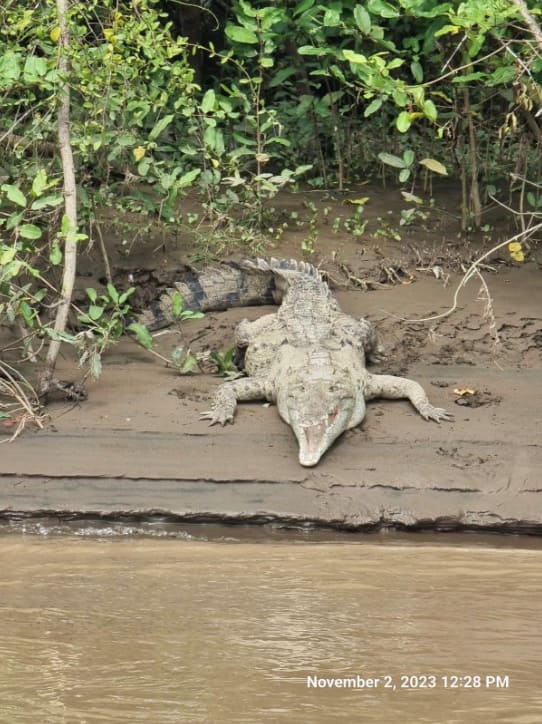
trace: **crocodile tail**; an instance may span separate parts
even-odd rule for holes
[[[295,276],[302,276],[309,277],[315,280],[322,281],[322,277],[320,272],[316,267],[309,263],[301,260],[287,259],[278,259],[271,257],[269,261],[259,258],[254,261],[250,260],[245,260],[242,265],[250,268],[268,272],[270,271],[288,280],[292,280]]]

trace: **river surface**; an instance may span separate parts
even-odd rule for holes
[[[542,722],[542,544],[537,539],[366,536],[332,536],[329,543],[310,536],[240,538],[231,530],[202,541],[189,533],[128,536],[109,530],[79,530],[63,536],[44,528],[31,534],[18,531],[0,534],[0,722],[8,724],[103,722],[166,724],[290,722],[316,724],[371,722],[399,723],[508,722],[526,724]]]

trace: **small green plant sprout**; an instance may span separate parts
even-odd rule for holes
[[[307,234],[304,238],[301,243],[301,247],[302,251],[311,254],[315,253],[315,244],[318,237],[318,231],[317,216],[313,215],[309,222],[309,228]]]
[[[203,318],[204,314],[200,311],[184,310],[184,303],[182,297],[179,292],[175,292],[171,297],[172,311],[172,315],[174,320],[196,319]]]
[[[370,235],[374,238],[378,238],[381,237],[386,238],[390,238],[396,241],[401,241],[402,238],[400,233],[392,226],[388,220],[378,217],[376,221],[378,222],[378,227],[375,232]]]
[[[95,378],[99,377],[102,371],[101,356],[104,350],[119,339],[125,331],[127,318],[131,310],[130,305],[127,300],[136,289],[132,287],[120,294],[113,284],[108,283],[106,289],[108,293],[99,295],[95,288],[87,288],[86,292],[90,302],[87,312],[83,312],[78,315],[78,319],[84,327],[83,334],[73,337],[67,336],[65,340],[83,349],[80,359],[80,365],[88,361],[91,375]]]
[[[362,217],[364,210],[364,206],[359,204],[351,216],[345,219],[343,223],[344,229],[355,237],[359,237],[364,234],[367,224],[367,220],[363,219]]]
[[[409,226],[417,220],[424,221],[428,218],[429,214],[421,208],[425,201],[420,197],[408,192],[402,191],[401,194],[406,202],[415,205],[401,211],[400,220],[400,226]]]
[[[403,153],[401,157],[385,152],[378,153],[379,160],[384,164],[400,170],[399,175],[399,183],[406,183],[411,176],[415,167],[415,155],[413,151],[407,148]]]
[[[241,377],[243,373],[238,369],[234,362],[236,347],[231,347],[223,352],[217,351],[212,351],[210,354],[210,358],[215,368],[215,372],[218,376],[223,377],[229,380],[233,380]]]
[[[154,340],[147,327],[140,323],[136,322],[131,322],[126,329],[134,334],[137,342],[147,350],[171,367],[175,369],[181,374],[188,374],[194,371],[199,365],[197,357],[188,350],[181,346],[174,348],[168,358],[154,350]],[[182,297],[177,291],[171,297],[171,311],[173,320],[198,319],[204,317],[203,313],[199,311],[185,310]]]
[[[184,375],[192,373],[198,366],[198,361],[196,356],[191,353],[190,349],[186,350],[182,346],[178,346],[173,349],[167,362],[171,366],[179,372],[179,374]]]

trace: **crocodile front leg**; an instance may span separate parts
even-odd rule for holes
[[[425,420],[432,420],[439,422],[442,420],[451,420],[453,416],[443,408],[438,408],[431,405],[423,388],[420,384],[410,379],[388,375],[376,375],[367,373],[366,387],[364,391],[364,395],[366,399],[381,397],[392,399],[396,399],[407,398]]]
[[[210,420],[210,426],[219,423],[224,426],[228,422],[233,423],[235,413],[237,405],[237,401],[245,401],[263,399],[268,399],[266,392],[267,387],[265,379],[256,377],[252,378],[248,377],[235,380],[220,385],[216,391],[213,400],[211,410],[202,413],[200,419],[206,419]]]

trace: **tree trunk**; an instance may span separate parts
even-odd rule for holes
[[[480,229],[482,218],[482,208],[480,196],[479,179],[478,146],[472,110],[470,100],[470,92],[466,85],[463,92],[464,104],[464,116],[468,131],[469,141],[469,154],[470,166],[469,170],[470,176],[470,208],[475,227]]]
[[[75,280],[77,248],[77,205],[75,172],[70,137],[70,94],[69,79],[70,65],[67,51],[70,41],[67,13],[67,0],[56,0],[58,23],[60,30],[58,67],[62,81],[59,88],[60,102],[57,121],[58,129],[58,141],[62,164],[64,187],[65,219],[63,223],[65,235],[64,262],[62,284],[53,330],[54,334],[49,346],[44,366],[39,381],[39,396],[45,398],[50,388],[61,343],[58,335],[65,331]]]
[[[512,0],[518,9],[534,37],[539,48],[542,50],[542,28],[539,26],[534,17],[530,12],[524,0]]]

